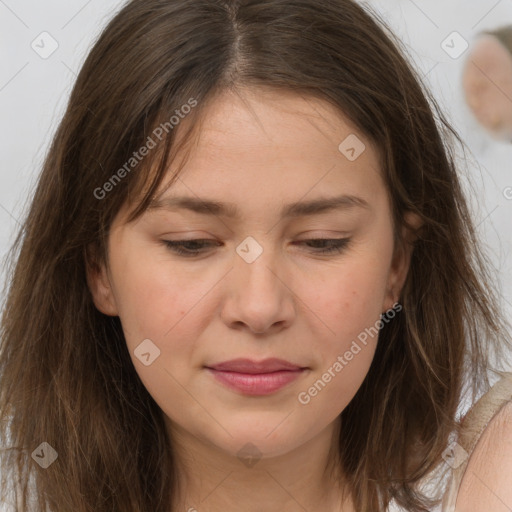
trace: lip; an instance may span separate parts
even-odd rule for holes
[[[301,367],[285,360],[274,358],[270,358],[260,361],[255,361],[250,359],[240,358],[212,365],[207,367],[215,370],[233,372],[251,374],[260,374],[269,373],[286,370],[293,371],[302,369]]]
[[[273,393],[281,389],[299,377],[307,368],[302,367],[281,359],[271,358],[259,362],[247,359],[237,359],[205,367],[216,379],[228,387],[244,394],[261,396]]]

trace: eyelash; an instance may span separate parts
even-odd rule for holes
[[[180,256],[189,257],[200,255],[201,251],[199,250],[191,251],[183,248],[190,244],[197,244],[203,242],[209,242],[212,240],[204,239],[197,239],[193,240],[185,240],[179,241],[167,240],[163,240],[163,243],[172,251]],[[304,242],[311,243],[326,242],[331,243],[331,247],[313,250],[314,253],[323,254],[332,254],[336,253],[341,254],[347,247],[351,240],[350,238],[336,239],[323,239],[319,238],[317,239],[312,239],[301,241]]]

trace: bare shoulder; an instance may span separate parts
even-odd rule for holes
[[[456,512],[508,512],[512,511],[512,402],[508,402],[491,421],[483,433],[471,456],[459,490],[456,506]]]

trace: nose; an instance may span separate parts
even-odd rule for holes
[[[283,266],[277,264],[275,256],[268,250],[264,250],[256,260],[250,263],[236,255],[234,267],[227,277],[227,297],[223,305],[221,316],[223,320],[230,328],[250,330],[254,334],[261,334],[274,333],[291,325],[296,311],[292,284],[290,276],[283,270]]]

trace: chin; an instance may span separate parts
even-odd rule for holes
[[[216,438],[212,440],[211,433],[208,437],[209,441],[213,443],[219,448],[227,453],[231,456],[239,458],[249,457],[258,458],[270,458],[282,456],[298,447],[308,440],[303,431],[297,432],[297,425],[288,425],[288,429],[284,424],[279,425],[283,418],[281,417],[278,421],[270,422],[256,426],[250,426],[250,419],[238,426],[235,424],[225,425],[226,429],[231,435],[222,435],[222,439]]]

